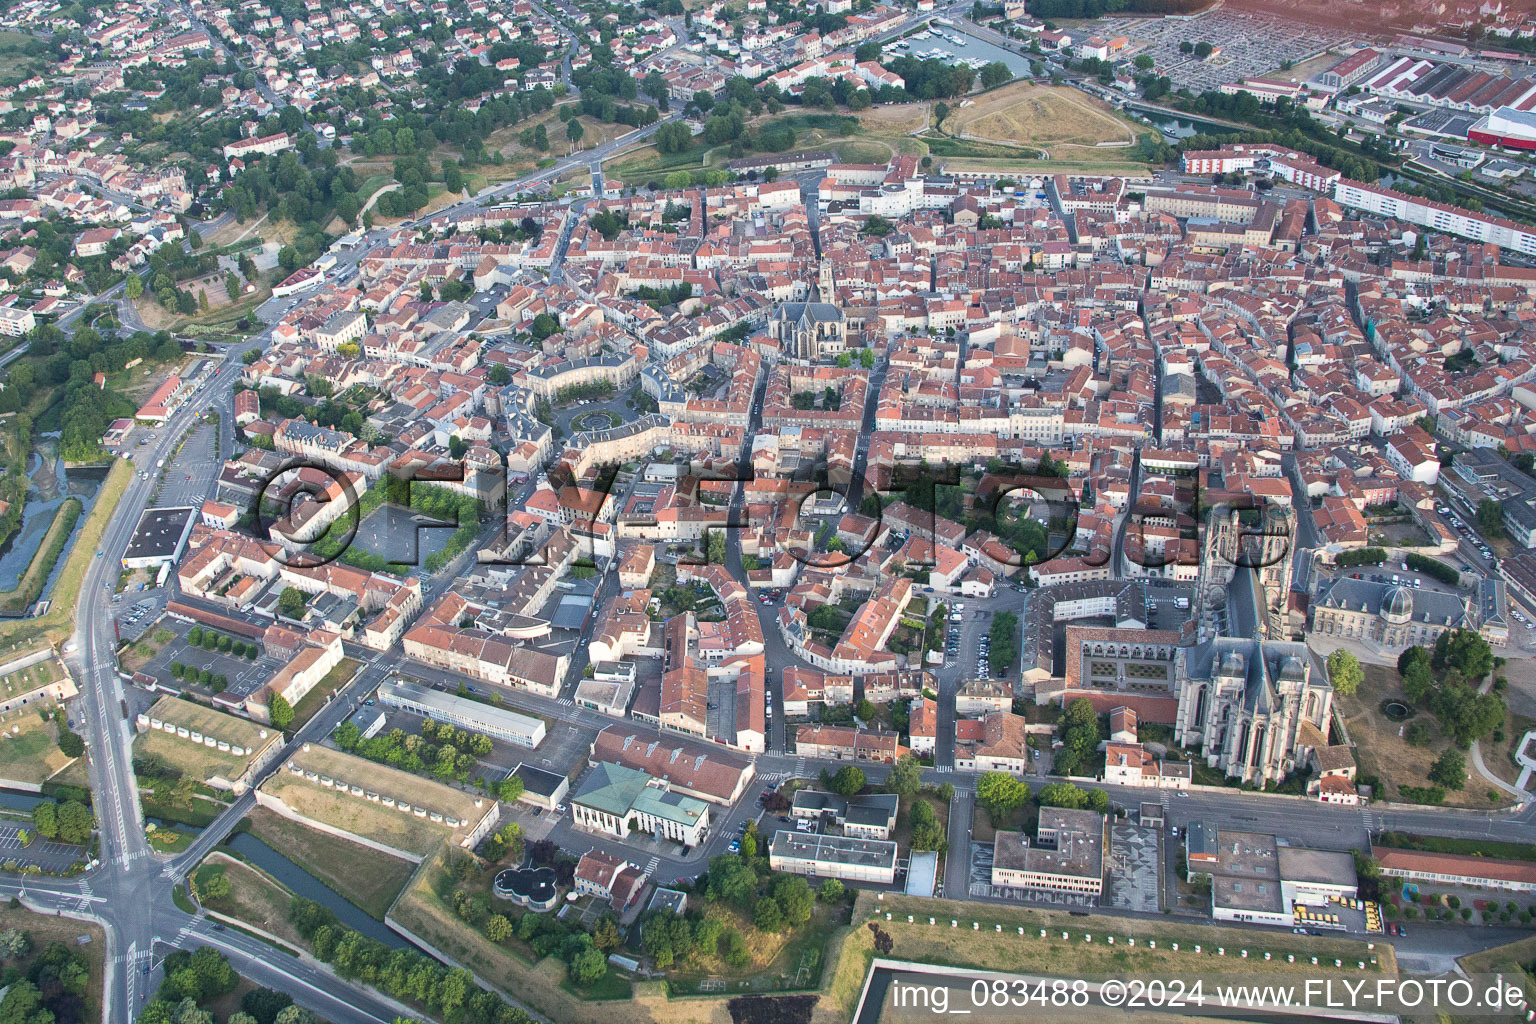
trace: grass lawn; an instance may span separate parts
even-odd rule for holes
[[[745,941],[752,960],[746,967],[738,969],[725,964],[717,955],[696,952],[668,978],[668,989],[675,995],[698,994],[700,983],[708,979],[725,980],[731,993],[738,994],[745,991],[766,992],[814,987],[818,983],[827,951],[826,937],[845,921],[847,904],[830,905],[817,901],[814,905],[810,922],[802,927],[779,933],[762,932],[752,926],[751,915],[720,903],[706,904],[705,915],[720,919],[727,927],[738,929]]]
[[[623,998],[615,992],[607,1002],[589,1002],[578,997],[565,987],[565,966],[548,958],[532,966],[512,948],[496,945],[460,920],[437,894],[454,888],[445,866],[443,849],[426,859],[392,911],[392,918],[446,955],[469,968],[491,986],[517,998],[545,1016],[562,1024],[614,1024],[612,998]],[[609,984],[606,980],[599,985],[606,992]]]
[[[1503,974],[1508,982],[1522,985],[1525,991],[1527,1005],[1536,1002],[1536,984],[1526,967],[1536,959],[1536,936],[1482,951],[1459,958],[1458,963],[1467,974]],[[1457,1020],[1470,1020],[1470,1017],[1456,1017],[1452,1017]]]
[[[1021,80],[965,102],[944,121],[945,131],[958,137],[1045,150],[1053,157],[1082,155],[1076,150],[1088,149],[1100,152],[1111,146],[1134,147],[1140,128],[1118,118],[1104,105],[1067,86],[1043,86]]]
[[[667,173],[677,170],[693,170],[710,165],[708,147],[700,145],[681,153],[663,154],[653,145],[644,145],[604,162],[604,178],[609,181],[637,185],[642,185],[653,178],[658,180]]]
[[[68,766],[71,760],[57,746],[57,725],[51,721],[45,721],[40,711],[54,709],[51,703],[29,705],[0,716],[0,778],[20,782],[40,784]]]
[[[148,822],[146,828],[146,837],[151,847],[156,853],[171,854],[179,852],[190,846],[193,840],[198,836],[194,833],[171,827],[158,826],[151,829]]]
[[[449,832],[448,828],[348,795],[340,795],[311,781],[294,778],[284,769],[274,775],[263,787],[264,791],[278,796],[297,813],[396,849],[424,856],[440,845]]]
[[[92,1007],[100,1007],[102,999],[103,965],[107,951],[104,931],[95,924],[68,918],[34,913],[24,908],[12,908],[7,901],[0,905],[0,930],[15,929],[29,933],[34,947],[28,955],[14,961],[7,961],[7,968],[16,967],[24,976],[34,960],[50,943],[59,942],[74,950],[82,950],[88,958],[90,977],[85,996]],[[82,1021],[101,1017],[99,1010],[93,1013],[81,1013]],[[78,940],[87,935],[90,940],[82,945]]]
[[[162,649],[176,637],[171,631],[162,627],[157,629],[134,642],[120,652],[119,659],[120,667],[129,672],[139,671]]]
[[[94,557],[107,523],[115,513],[123,493],[133,476],[132,463],[119,459],[114,460],[90,513],[81,527],[53,589],[49,610],[42,616],[0,624],[0,645],[23,644],[40,638],[51,644],[62,643],[70,635],[74,613],[87,567]]]
[[[417,867],[413,863],[328,834],[293,821],[264,808],[257,808],[250,816],[252,834],[299,863],[328,886],[373,917],[381,921]]]
[[[1351,738],[1356,743],[1355,754],[1361,775],[1374,776],[1378,784],[1375,799],[1399,800],[1402,786],[1429,786],[1428,773],[1436,758],[1451,745],[1451,740],[1441,729],[1433,715],[1423,710],[1405,722],[1393,721],[1380,708],[1388,700],[1407,702],[1396,667],[1362,663],[1364,678],[1356,694],[1337,698]],[[1493,805],[1486,794],[1491,787],[1468,763],[1473,778],[1462,791],[1447,790],[1444,805],[1485,809]],[[1409,744],[1403,735],[1408,724],[1420,721],[1430,725],[1432,738],[1427,746],[1417,747]],[[1484,761],[1491,766],[1496,761],[1508,762],[1503,753],[1484,750]],[[1507,803],[1507,795],[1499,793],[1499,803]]]
[[[287,916],[292,894],[285,887],[258,869],[216,850],[209,855],[195,873],[194,881],[200,888],[211,875],[223,873],[232,886],[230,896],[209,904],[209,908],[246,922],[296,946],[304,947],[302,938],[289,922]]]
[[[196,780],[207,783],[216,778],[231,782],[243,774],[249,762],[248,758],[212,748],[153,729],[138,735],[133,744],[133,753],[152,755],[175,767]]]
[[[973,841],[980,843],[992,843],[997,831],[1023,831],[1033,837],[1038,819],[1038,807],[1030,800],[1021,807],[1017,808],[994,826],[990,812],[978,804],[973,807]]]
[[[1513,758],[1526,732],[1536,728],[1536,719],[1508,711],[1504,725],[1499,729],[1502,739],[1496,739],[1491,736],[1481,741],[1481,751],[1485,766],[1494,774],[1512,785],[1516,782],[1522,770]],[[1485,780],[1475,779],[1480,783],[1486,788]],[[1507,798],[1501,793],[1501,802]]]
[[[1284,931],[1261,932],[1164,921],[1117,918],[954,901],[922,899],[887,893],[883,902],[866,890],[859,894],[853,917],[855,928],[844,945],[837,973],[842,975],[851,953],[855,961],[871,948],[873,937],[864,924],[872,919],[895,940],[891,957],[927,963],[1050,975],[1065,971],[1069,976],[1209,976],[1220,966],[1234,972],[1309,975],[1338,973],[1349,977],[1373,973],[1396,976],[1397,970],[1392,948],[1383,944],[1370,951],[1362,940],[1294,936]],[[1332,967],[1334,958],[1343,959],[1345,969]],[[1112,947],[1102,940],[1110,934],[1118,940]],[[1296,963],[1286,963],[1285,954],[1294,954]],[[1127,938],[1137,939],[1135,948],[1124,943]],[[1355,966],[1361,960],[1367,964],[1364,973]],[[1264,962],[1262,953],[1269,952],[1274,959]],[[1321,961],[1316,967],[1309,962],[1314,955]],[[1248,959],[1239,958],[1243,948],[1249,951]]]
[[[204,337],[232,333],[238,320],[248,314],[271,297],[270,288],[257,282],[258,286],[255,291],[247,293],[239,300],[207,311],[185,316],[170,311],[146,294],[133,302],[135,310],[150,330],[171,329],[184,330]],[[264,227],[268,240],[277,240],[272,236],[280,229],[269,221]]]
[[[290,732],[298,731],[322,707],[326,704],[328,697],[351,681],[361,667],[361,663],[352,659],[344,658],[330,670],[298,704],[294,709],[294,718],[289,728]]]

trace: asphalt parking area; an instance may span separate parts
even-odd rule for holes
[[[35,865],[45,870],[61,872],[66,871],[77,861],[85,859],[87,852],[85,848],[38,838],[34,835],[30,845],[23,845],[19,833],[28,827],[22,824],[0,824],[0,861],[14,861],[20,866]]]

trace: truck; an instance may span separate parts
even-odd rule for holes
[[[1190,600],[1186,597],[1179,597],[1175,599],[1175,606],[1179,609],[1188,609],[1190,606]]]

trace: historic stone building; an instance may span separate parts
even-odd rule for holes
[[[1256,571],[1266,607],[1258,610],[1257,635],[1266,638],[1284,638],[1284,628],[1292,571],[1292,550],[1295,521],[1292,509],[1268,503],[1261,510],[1213,509],[1206,518],[1198,590],[1197,606],[1203,614],[1225,606],[1228,589],[1239,568],[1251,568]]]
[[[834,304],[818,302],[791,302],[779,306],[769,324],[770,336],[779,342],[784,359],[809,362],[834,358],[846,349],[846,323],[842,311]]]
[[[1287,641],[1266,641],[1237,637],[1222,637],[1180,650],[1177,671],[1179,686],[1178,714],[1174,733],[1176,741],[1228,776],[1256,784],[1281,781],[1299,765],[1304,764],[1313,747],[1327,739],[1333,690],[1320,675],[1314,677],[1306,644]]]
[[[1365,640],[1390,650],[1435,643],[1440,634],[1451,629],[1476,629],[1490,644],[1503,645],[1508,639],[1507,604],[1501,581],[1484,579],[1477,593],[1464,595],[1345,577],[1322,584],[1312,604],[1312,630],[1319,635]]]

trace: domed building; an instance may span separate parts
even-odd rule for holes
[[[1311,605],[1311,630],[1319,635],[1364,640],[1388,650],[1399,650],[1411,646],[1433,644],[1440,634],[1451,629],[1469,629],[1479,632],[1490,644],[1501,645],[1507,641],[1507,601],[1501,580],[1483,580],[1476,592],[1452,593],[1364,579],[1340,578],[1322,583]]]

